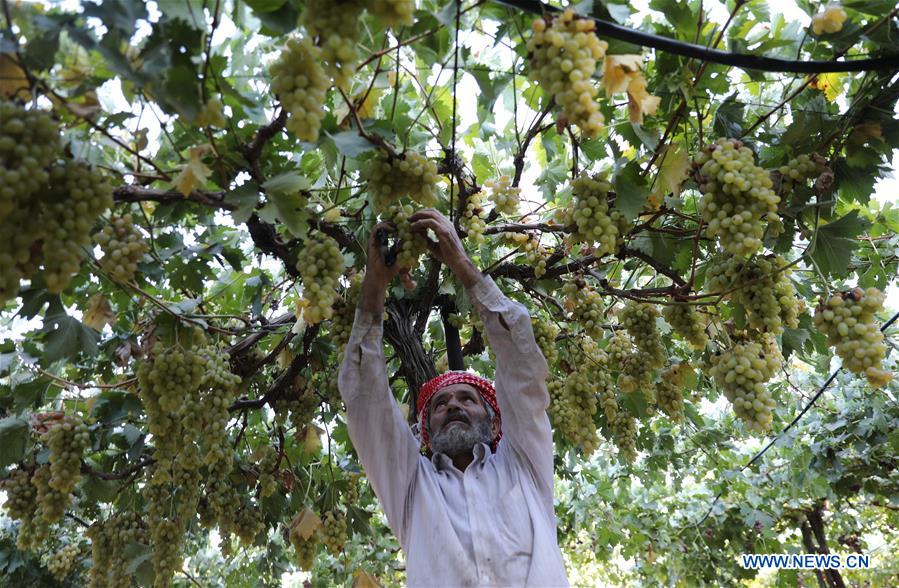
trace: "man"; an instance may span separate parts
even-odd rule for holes
[[[420,454],[420,444],[407,425],[389,388],[382,342],[382,321],[386,288],[400,270],[384,264],[374,235],[368,247],[367,268],[352,330],[339,373],[339,387],[347,409],[350,436],[391,527],[406,554],[407,583],[412,586],[568,586],[557,539],[553,503],[553,457],[552,434],[546,410],[550,400],[545,383],[547,363],[535,341],[527,309],[504,296],[490,277],[482,275],[467,255],[451,222],[434,209],[426,209],[410,216],[414,232],[434,231],[438,243],[430,243],[430,253],[452,270],[465,287],[482,320],[496,358],[496,388],[487,380],[461,372],[450,372],[423,385],[417,407],[423,441],[433,454],[430,458]]]

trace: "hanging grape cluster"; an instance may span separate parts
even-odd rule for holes
[[[389,206],[397,203],[402,198],[409,198],[414,202],[426,207],[436,206],[439,197],[437,165],[427,158],[414,152],[408,152],[400,156],[395,156],[385,153],[380,153],[371,159],[360,175],[368,183],[368,189],[375,211],[382,212]]]
[[[257,462],[259,494],[260,498],[265,498],[275,493],[277,489],[277,470],[279,458],[278,451],[270,445],[267,444],[259,447],[253,454]]]
[[[399,244],[399,248],[395,263],[401,268],[410,268],[414,269],[418,267],[420,257],[427,252],[427,237],[419,232],[413,232],[412,225],[409,218],[414,212],[413,206],[408,205],[392,204],[384,211],[383,218],[392,221],[396,227],[396,237]]]
[[[531,265],[534,269],[534,274],[537,279],[541,278],[546,272],[549,254],[540,244],[538,239],[533,235],[529,233],[504,233],[503,238],[511,245],[515,247],[526,256],[527,263]]]
[[[818,154],[807,155],[803,154],[791,159],[777,170],[780,182],[780,186],[779,193],[784,194],[795,188],[795,186],[819,175],[827,169],[825,160]]]
[[[711,263],[707,270],[707,289],[714,292],[736,289],[730,295],[736,303],[743,305],[746,310],[749,327],[760,331],[780,334],[785,326],[794,329],[798,327],[798,318],[804,307],[802,299],[798,297],[791,280],[787,262],[779,255],[768,255],[745,261],[733,258],[725,258]]]
[[[537,343],[549,366],[553,366],[558,358],[558,351],[556,339],[560,332],[559,326],[550,321],[541,319],[533,315],[531,318],[534,335]]]
[[[712,356],[710,373],[718,386],[733,405],[736,416],[742,420],[749,431],[763,433],[770,430],[773,420],[774,399],[765,385],[783,364],[783,357],[773,335],[765,333],[759,341],[750,340],[737,343],[731,347]]]
[[[660,315],[656,307],[650,304],[633,301],[628,301],[619,314],[619,322],[628,332],[638,350],[642,355],[640,359],[651,369],[657,369],[664,365],[666,358],[666,352],[656,326],[656,322]]]
[[[321,64],[323,51],[307,38],[291,38],[288,42],[278,58],[270,67],[272,91],[277,95],[282,105],[291,114],[286,124],[287,129],[302,141],[317,142],[322,122],[325,115],[323,106],[330,81]]]
[[[149,246],[140,231],[134,224],[131,214],[124,215],[112,217],[104,228],[94,236],[94,240],[100,247],[105,256],[100,260],[101,267],[110,274],[113,279],[120,282],[131,282],[137,270],[137,264],[149,250]]]
[[[571,207],[571,215],[577,226],[576,231],[571,235],[576,242],[596,243],[594,254],[597,258],[616,252],[622,243],[622,236],[627,222],[618,210],[609,211],[608,196],[611,185],[600,177],[592,178],[586,174],[582,174],[572,182],[573,196]]]
[[[382,21],[385,26],[395,28],[401,26],[411,26],[414,22],[415,0],[365,0],[367,10],[374,16]]]
[[[484,233],[486,229],[485,217],[487,216],[483,201],[484,197],[483,192],[479,191],[468,196],[465,209],[459,220],[462,228],[466,231],[468,239],[472,242],[478,245],[484,244],[486,240]]]
[[[551,397],[548,413],[556,430],[571,443],[582,448],[584,455],[591,455],[598,445],[597,427],[594,418],[597,412],[599,399],[609,394],[612,385],[606,353],[592,339],[586,338],[581,341],[580,348],[573,352],[569,359],[573,369],[566,377],[561,386],[554,386],[554,393]]]
[[[879,290],[872,287],[866,289],[856,288],[848,291],[835,294],[826,299],[822,299],[815,312],[814,325],[827,336],[828,345],[833,346],[837,354],[843,361],[843,367],[855,373],[864,374],[872,387],[884,387],[892,378],[890,371],[882,369],[882,363],[887,351],[883,333],[879,330],[875,315],[883,308],[884,294]]]
[[[662,370],[656,395],[659,408],[669,417],[672,422],[678,423],[683,421],[684,415],[684,404],[682,388],[691,367],[686,363],[678,363]]]
[[[50,450],[49,459],[51,478],[49,482],[50,487],[67,496],[73,491],[81,477],[81,461],[84,453],[90,444],[90,435],[87,425],[77,417],[72,415],[65,415],[42,435],[42,440],[47,444]]]
[[[0,226],[18,207],[27,203],[33,194],[44,188],[49,179],[46,168],[60,153],[58,126],[53,121],[47,112],[34,109],[26,110],[18,105],[0,100]]]
[[[494,210],[498,213],[511,216],[518,214],[520,198],[520,188],[513,186],[511,177],[507,175],[503,175],[496,179],[489,179],[484,182],[484,187],[490,190],[489,200],[494,204]]]
[[[597,68],[597,61],[604,57],[608,44],[598,39],[594,32],[595,24],[592,20],[577,17],[573,10],[569,9],[547,22],[545,18],[535,20],[532,26],[533,34],[526,45],[530,62],[529,79],[537,82],[561,107],[565,121],[579,127],[586,138],[595,138],[602,129],[604,121],[595,98],[598,92],[591,79]]]
[[[350,279],[350,283],[336,303],[330,329],[331,336],[336,345],[338,357],[342,357],[344,349],[349,340],[355,316],[355,312],[361,292],[361,286],[364,274],[356,273]]]
[[[358,23],[363,7],[359,0],[309,0],[305,3],[301,21],[310,35],[318,38],[322,53],[321,57],[325,65],[325,70],[337,87],[349,92],[356,71],[358,59],[357,46],[359,42],[359,34]]]
[[[194,124],[200,127],[204,127],[208,126],[223,129],[227,126],[227,120],[223,111],[223,103],[220,96],[214,96],[207,101],[194,120]]]
[[[588,286],[581,280],[567,281],[561,288],[566,297],[564,304],[565,309],[571,312],[572,320],[581,326],[585,334],[597,340],[602,339],[604,317],[601,296],[596,290]]]
[[[704,148],[695,158],[696,178],[703,196],[700,203],[700,211],[709,235],[718,238],[722,247],[732,255],[745,258],[758,251],[762,246],[762,239],[767,228],[773,236],[783,231],[783,225],[776,211],[780,199],[772,189],[773,184],[769,173],[755,164],[754,153],[739,140],[722,138]]]
[[[116,588],[131,585],[132,574],[128,572],[131,560],[128,556],[128,549],[131,544],[147,544],[149,540],[148,532],[137,513],[118,513],[103,521],[97,521],[87,530],[87,535],[91,540],[91,556],[92,564],[89,571],[89,588]]]
[[[652,385],[652,374],[653,368],[646,358],[644,353],[634,348],[633,342],[624,331],[619,330],[614,333],[606,349],[609,356],[609,361],[614,371],[618,372],[616,384],[621,391],[628,394],[639,392],[650,406],[655,403],[655,391]]]
[[[322,517],[322,525],[317,531],[320,535],[321,541],[329,552],[335,557],[341,554],[345,545],[347,537],[347,523],[345,515],[338,511],[334,510],[327,510]]]
[[[338,242],[323,233],[315,232],[310,234],[306,242],[297,257],[296,267],[300,274],[303,284],[304,305],[303,318],[307,324],[316,324],[333,316],[333,305],[338,295],[339,278],[343,274],[344,266],[343,258]]]
[[[694,305],[683,303],[675,303],[664,307],[662,313],[665,319],[677,334],[678,334],[690,343],[690,345],[696,349],[704,349],[708,342],[708,337],[705,331],[706,326],[704,321]]]
[[[47,556],[45,562],[46,567],[57,581],[63,582],[73,568],[80,553],[79,547],[74,544],[67,544]]]
[[[24,551],[37,549],[48,537],[50,523],[44,519],[38,503],[37,485],[33,481],[34,473],[29,470],[18,468],[11,471],[8,479],[4,481],[2,487],[7,495],[7,500],[4,505],[10,517],[20,521],[17,537],[16,545],[18,549]]]

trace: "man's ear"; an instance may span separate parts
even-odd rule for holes
[[[493,419],[491,426],[492,431],[494,439],[498,435],[501,429],[501,419],[497,414]]]

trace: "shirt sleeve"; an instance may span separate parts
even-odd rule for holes
[[[482,276],[481,280],[469,288],[469,293],[484,324],[489,344],[496,357],[496,390],[501,413],[503,437],[498,452],[506,445],[518,461],[528,467],[552,514],[553,480],[553,452],[552,431],[546,411],[550,400],[546,384],[548,365],[534,337],[530,316],[525,306],[506,297],[489,276]]]
[[[410,496],[420,455],[418,442],[407,425],[389,386],[382,342],[383,330],[381,317],[357,308],[351,333],[345,350],[338,377],[338,386],[347,410],[348,433],[375,493],[383,508],[391,528],[401,544],[405,547],[408,500]]]

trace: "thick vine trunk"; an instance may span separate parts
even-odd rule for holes
[[[830,553],[827,542],[822,513],[821,506],[817,505],[814,509],[805,512],[807,520],[801,524],[801,531],[804,545],[809,553],[826,554]],[[846,586],[839,571],[834,569],[816,570],[816,574],[822,587],[835,588],[845,588]]]
[[[437,375],[435,365],[425,350],[420,334],[415,327],[417,316],[416,307],[407,300],[391,301],[387,305],[388,320],[384,323],[384,333],[387,340],[393,347],[400,360],[400,372],[406,382],[409,389],[409,422],[414,423],[416,419],[415,408],[419,390],[424,383]]]

